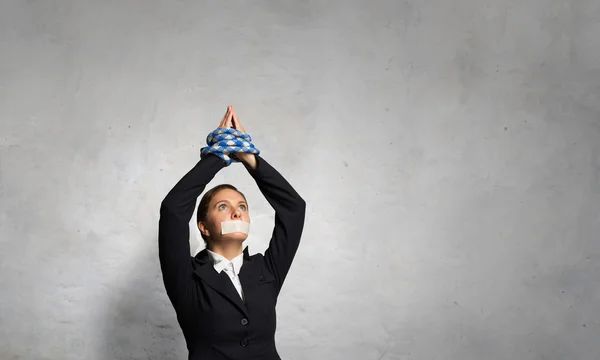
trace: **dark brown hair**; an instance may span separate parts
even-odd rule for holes
[[[207,191],[203,196],[198,206],[197,213],[197,219],[196,224],[202,221],[206,221],[207,214],[209,209],[210,203],[216,194],[222,190],[228,189],[233,190],[237,192],[247,201],[245,195],[241,192],[234,186],[230,184],[220,184]],[[204,234],[201,233],[202,238],[204,239],[205,243],[207,243],[207,239]]]

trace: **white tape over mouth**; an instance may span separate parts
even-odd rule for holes
[[[223,235],[225,234],[241,232],[241,233],[248,234],[249,232],[249,223],[240,220],[237,220],[233,221],[221,222],[221,232]]]

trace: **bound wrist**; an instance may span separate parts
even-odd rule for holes
[[[257,160],[255,154],[247,153],[238,153],[236,155],[241,162],[252,169],[256,169],[257,167]]]

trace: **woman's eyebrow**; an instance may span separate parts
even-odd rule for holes
[[[215,206],[219,204],[225,202],[230,203],[232,202],[226,199],[222,199],[224,200],[220,200],[215,203]],[[243,200],[241,200],[237,202],[239,203],[237,204],[247,204],[247,201]]]

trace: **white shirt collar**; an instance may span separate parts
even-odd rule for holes
[[[243,252],[239,255],[232,259],[231,261],[221,255],[211,251],[207,249],[210,258],[213,263],[213,266],[218,273],[222,272],[231,262],[233,265],[234,271],[236,275],[239,275],[240,270],[243,263],[243,256],[244,256]]]

